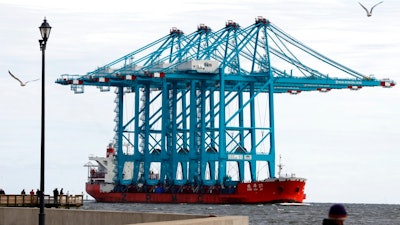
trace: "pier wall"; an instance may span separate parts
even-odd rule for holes
[[[128,225],[136,224],[134,225],[185,225],[249,225],[248,217],[244,216],[231,216],[211,217],[207,215],[177,214],[163,213],[122,212],[118,211],[102,211],[82,210],[45,208],[45,224],[48,225]],[[33,224],[37,224],[38,220],[39,208],[0,207],[0,225],[10,225]]]

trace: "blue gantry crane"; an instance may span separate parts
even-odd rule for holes
[[[102,91],[108,91],[115,86],[116,100],[115,135],[113,145],[117,151],[116,182],[122,185],[135,184],[145,182],[151,185],[167,183],[176,185],[191,184],[213,185],[246,180],[256,181],[260,179],[259,168],[263,169],[264,178],[275,177],[274,94],[279,93],[297,94],[303,91],[327,92],[333,89],[344,89],[357,90],[363,87],[393,87],[395,82],[388,79],[379,80],[371,76],[366,76],[322,55],[289,35],[263,17],[257,17],[254,24],[244,28],[234,21],[228,21],[222,29],[215,31],[201,23],[193,33],[187,34],[176,28],[170,30],[169,34],[141,48],[84,75],[62,75],[55,83],[70,86],[75,93],[84,93],[84,86],[96,86]],[[228,168],[234,168],[236,173],[230,173]],[[131,115],[127,116],[125,111],[130,111]]]

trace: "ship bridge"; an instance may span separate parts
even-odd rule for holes
[[[229,19],[221,29],[215,31],[201,23],[194,32],[187,34],[177,28],[172,28],[167,35],[84,75],[64,74],[55,82],[62,85],[69,85],[74,93],[84,93],[85,86],[95,86],[101,91],[109,91],[115,89],[116,97],[114,146],[117,150],[116,182],[124,185],[141,183],[152,184],[181,184],[226,185],[250,179],[252,181],[275,177],[275,148],[274,95],[279,93],[298,94],[305,91],[326,92],[339,89],[348,90],[358,90],[365,87],[378,87],[389,88],[394,86],[395,82],[389,79],[378,79],[372,76],[362,74],[319,53],[288,34],[263,17],[256,17],[254,24],[244,27]],[[124,115],[125,107],[129,107],[132,115]],[[236,169],[234,173],[230,173],[230,168]]]

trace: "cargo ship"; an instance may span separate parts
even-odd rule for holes
[[[88,169],[88,181],[86,184],[86,192],[98,202],[119,203],[189,203],[212,204],[255,204],[278,203],[302,203],[306,196],[304,191],[306,179],[297,177],[293,174],[289,175],[281,175],[282,167],[281,163],[278,164],[278,177],[265,179],[261,181],[244,182],[226,181],[224,185],[206,185],[186,184],[182,185],[156,184],[147,184],[139,181],[138,183],[125,185],[116,183],[115,169],[118,161],[114,148],[110,145],[107,149],[106,157],[89,156],[89,163],[85,164]],[[149,178],[154,180],[159,179],[159,174],[150,173]]]

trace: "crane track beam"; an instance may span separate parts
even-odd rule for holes
[[[219,86],[219,74],[188,74],[176,73],[174,74],[166,74],[161,78],[138,76],[133,80],[128,80],[123,76],[86,77],[88,76],[69,78],[62,78],[57,80],[56,82],[63,85],[78,85],[104,87],[122,87],[133,88],[148,84],[153,88],[160,89],[162,88],[164,82],[171,83],[176,83],[182,89],[186,89],[191,80],[204,81],[208,84],[211,89]],[[281,77],[277,77],[273,79],[274,93],[286,93],[291,90],[310,91],[320,91],[320,89],[343,89],[355,87],[359,87],[358,89],[365,87],[374,87],[378,86],[387,87],[393,87],[396,82],[389,80],[363,79],[339,79],[325,78],[327,79],[313,78]],[[255,85],[255,87],[264,87],[265,83],[269,81],[268,74],[263,74],[245,75],[245,76],[225,74],[225,88],[228,89],[234,88],[239,83],[251,83]],[[269,92],[268,88],[263,90],[263,92]]]

